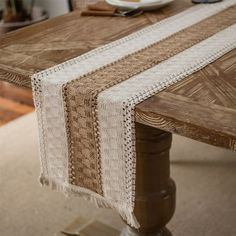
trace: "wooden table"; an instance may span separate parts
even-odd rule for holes
[[[159,235],[171,235],[164,227],[173,215],[175,207],[175,183],[170,179],[169,162],[169,151],[171,144],[171,133],[177,134],[220,147],[236,150],[236,49],[205,68],[182,81],[159,93],[136,106],[137,159],[137,180],[135,212],[141,224],[140,232],[155,232]],[[89,51],[95,48],[125,36],[130,33],[177,13],[191,6],[190,0],[178,0],[171,5],[157,12],[147,13],[137,18],[93,17],[80,17],[76,11],[50,20],[6,35],[0,39],[0,79],[23,86],[30,87],[30,76],[37,72]]]

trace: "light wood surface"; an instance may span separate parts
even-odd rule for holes
[[[191,6],[190,1],[184,0],[176,0],[173,4],[159,11],[148,13],[136,18],[102,17],[80,17],[77,11],[50,20],[6,35],[0,39],[0,79],[15,83],[22,86],[30,87],[30,76],[34,73],[82,54],[95,48],[115,40],[144,27],[183,10]],[[234,150],[236,149],[236,51],[234,50],[204,69],[147,100],[136,107],[136,121],[148,125],[170,132],[175,133],[211,144]]]

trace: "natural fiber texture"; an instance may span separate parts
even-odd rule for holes
[[[235,0],[228,0],[211,6],[202,5],[194,7],[177,15],[122,39],[97,49],[79,57],[35,75],[32,80],[40,130],[40,145],[42,165],[42,173],[41,182],[68,193],[75,193],[95,201],[97,205],[115,208],[128,223],[135,227],[139,226],[133,213],[135,194],[135,144],[134,109],[135,105],[159,91],[200,69],[234,48],[236,44],[236,13]]]
[[[67,108],[67,119],[70,159],[71,166],[77,168],[77,171],[70,169],[70,180],[72,184],[85,186],[96,192],[101,193],[100,173],[100,153],[99,155],[100,145],[96,146],[98,143],[98,128],[96,109],[97,111],[97,97],[99,93],[110,87],[146,70],[180,52],[188,48],[219,31],[236,22],[236,6],[227,10],[175,34],[170,37],[123,58],[96,71],[88,74],[76,80],[69,82],[64,88],[64,93],[65,104]],[[110,189],[112,193],[115,190]]]

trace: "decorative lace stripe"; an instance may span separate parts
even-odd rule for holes
[[[155,43],[139,51],[129,55],[117,61],[68,83],[64,88],[64,93],[65,105],[67,113],[68,140],[69,156],[70,169],[70,183],[88,188],[98,193],[102,193],[102,189],[100,172],[101,158],[99,152],[100,148],[99,141],[99,133],[97,119],[97,97],[100,92],[130,78],[135,75],[142,72],[167,59],[188,48],[222,30],[236,22],[236,7],[232,7],[179,32],[157,43]],[[116,192],[114,188],[104,191],[104,195],[118,201],[127,201],[125,191],[121,190],[125,182],[124,176],[118,176],[120,171],[117,169],[114,175],[118,187]],[[105,185],[105,187],[113,180],[110,177]],[[123,178],[124,182],[120,181],[119,177]],[[117,137],[110,136],[116,140]],[[131,152],[131,150],[126,151]]]

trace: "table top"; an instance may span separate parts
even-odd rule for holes
[[[7,34],[0,38],[0,79],[23,86],[30,87],[30,76],[36,72],[40,71],[62,62],[80,55],[93,49],[125,36],[146,26],[154,23],[179,12],[193,5],[189,0],[176,0],[173,4],[158,11],[147,13],[136,18],[108,17],[80,17],[77,11],[72,13],[62,16],[13,32]],[[210,144],[230,149],[236,150],[236,51],[235,49],[218,60],[180,82],[159,93],[136,106],[136,121],[148,125]]]

